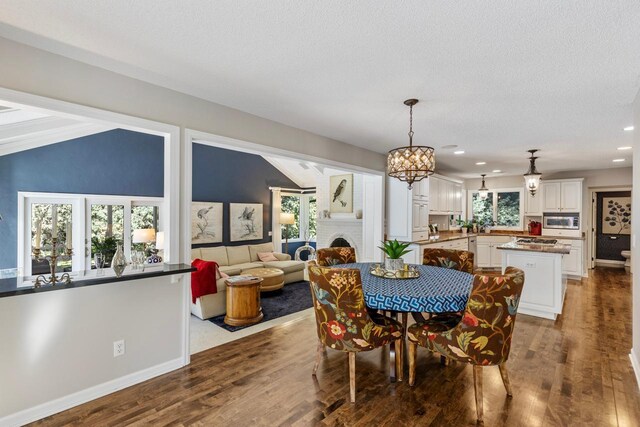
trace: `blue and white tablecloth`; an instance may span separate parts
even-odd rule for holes
[[[448,312],[464,310],[472,287],[473,275],[465,272],[440,267],[420,265],[416,266],[420,273],[420,277],[413,279],[391,279],[375,276],[370,273],[371,263],[354,263],[332,266],[336,268],[356,268],[360,270],[362,279],[366,305],[373,309],[408,312]]]

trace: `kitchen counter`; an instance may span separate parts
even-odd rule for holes
[[[548,253],[565,254],[569,254],[571,250],[571,245],[559,244],[557,243],[552,245],[548,244],[526,243],[513,242],[509,242],[504,244],[497,247],[498,250],[507,250],[524,251],[533,252]]]
[[[428,239],[410,242],[413,243],[422,245],[426,244],[435,243],[472,237],[500,237],[504,236],[508,237],[529,238],[542,238],[568,240],[584,240],[585,236],[578,237],[556,236],[548,236],[532,235],[526,232],[508,231],[493,231],[490,233],[470,233],[464,234],[458,231],[444,231],[439,233],[439,238],[430,240]]]

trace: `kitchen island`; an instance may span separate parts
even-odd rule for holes
[[[561,244],[554,240],[544,239],[522,239],[503,244],[496,248],[502,252],[502,270],[504,271],[508,265],[521,269],[525,272],[525,282],[520,300],[518,312],[524,314],[555,320],[557,315],[561,314],[566,290],[566,277],[562,272],[562,257],[570,253],[571,245]]]

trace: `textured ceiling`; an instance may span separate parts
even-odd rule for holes
[[[414,108],[415,142],[435,146],[441,171],[456,172],[468,177],[497,168],[507,173],[524,173],[528,148],[540,148],[539,170],[545,172],[630,165],[630,152],[622,165],[610,161],[620,156],[615,147],[631,144],[632,134],[621,130],[633,120],[631,104],[640,86],[640,1],[634,0],[467,2],[419,1],[385,2],[357,1],[180,1],[0,0],[0,35],[188,93],[296,127],[381,152],[406,143],[408,112],[401,101],[414,96],[422,101]],[[454,143],[467,152],[460,157],[441,147]],[[476,166],[476,161],[487,161],[487,166]]]

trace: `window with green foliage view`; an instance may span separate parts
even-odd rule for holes
[[[522,227],[522,211],[521,206],[522,194],[522,190],[496,190],[489,192],[486,198],[481,198],[477,192],[473,192],[471,198],[471,215],[473,220],[481,226],[496,226],[499,228],[512,228],[517,229]]]

